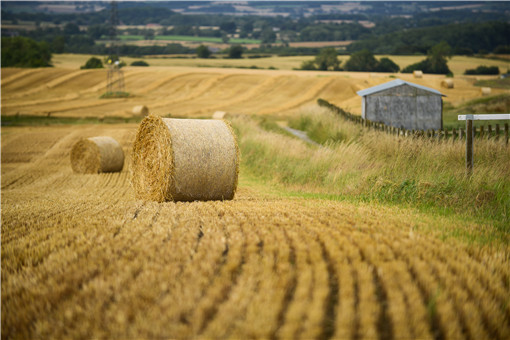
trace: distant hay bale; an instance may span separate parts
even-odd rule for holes
[[[482,95],[482,96],[486,96],[491,94],[491,88],[489,87],[482,87],[480,90],[480,91]]]
[[[132,182],[137,199],[149,200],[161,202],[166,201],[225,200],[233,199],[237,187],[239,166],[239,151],[235,135],[229,124],[222,120],[182,119],[163,118],[153,115],[149,115],[140,124],[133,147]]]
[[[227,113],[223,111],[215,111],[212,117],[214,119],[224,119]]]
[[[122,170],[124,163],[124,153],[119,143],[113,138],[106,136],[100,136],[98,137],[84,138],[75,143],[71,151],[71,165],[74,172],[79,173],[85,173],[118,172]]]
[[[423,72],[420,70],[415,70],[417,71],[413,71],[413,74],[414,78],[422,78],[423,76]]]
[[[148,110],[147,106],[143,105],[138,105],[133,107],[132,113],[137,116],[142,116],[144,117],[148,115],[149,114],[149,110]]]
[[[454,83],[452,79],[445,79],[441,81],[441,86],[445,88],[449,88],[448,89],[454,88]]]

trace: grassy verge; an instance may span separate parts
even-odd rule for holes
[[[444,127],[450,128],[465,127],[465,121],[458,121],[458,115],[463,114],[498,114],[510,112],[510,94],[501,94],[498,95],[480,98],[469,101],[459,107],[446,106],[443,115],[443,123]],[[493,121],[474,121],[474,126],[486,126],[491,124],[494,128],[495,124],[503,125],[509,121]]]
[[[233,118],[233,124],[239,135],[239,144],[242,151],[242,159],[245,170],[266,183],[283,187],[288,192],[293,192],[302,196],[317,195],[326,199],[346,199],[352,201],[385,204],[415,209],[437,215],[460,217],[467,222],[476,221],[492,226],[481,239],[504,238],[507,242],[510,229],[510,153],[505,145],[491,141],[479,141],[475,150],[475,174],[470,178],[466,177],[464,165],[464,145],[460,142],[400,138],[373,131],[364,131],[324,110],[317,109],[312,112],[305,112],[290,122],[291,126],[304,128],[313,139],[313,131],[321,131],[320,137],[315,140],[322,143],[322,147],[309,146],[299,140],[262,128],[257,121],[244,117]],[[317,127],[322,120],[322,128]]]
[[[114,117],[116,116],[102,118],[94,117],[83,117],[79,118],[75,117],[53,117],[29,115],[21,115],[17,116],[1,116],[1,126],[36,126],[59,125],[68,125],[91,124],[108,124],[131,123],[139,123],[142,119],[142,117],[131,117],[127,118],[123,117]]]

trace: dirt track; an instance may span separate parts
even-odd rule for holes
[[[430,220],[409,211],[311,199],[282,198],[263,186],[252,182],[242,174],[238,195],[231,202],[153,203],[134,200],[129,181],[130,152],[136,129],[135,125],[90,125],[34,128],[2,128],[2,336],[6,338],[152,338],[156,337],[187,338],[197,336],[203,338],[365,338],[508,339],[510,335],[510,273],[508,253],[442,240],[425,230],[434,228],[442,220]],[[76,175],[71,172],[69,151],[77,138],[108,134],[120,142],[127,156],[126,167],[120,174]],[[199,87],[207,88],[199,74],[192,74]],[[205,81],[234,81],[216,76]]]

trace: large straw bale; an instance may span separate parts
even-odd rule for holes
[[[413,71],[413,74],[414,78],[422,78],[423,76],[423,72],[420,70],[417,70]]]
[[[454,83],[452,79],[443,79],[441,82],[441,86],[445,88],[452,89],[450,88],[454,88]]]
[[[148,115],[140,124],[133,148],[132,182],[137,198],[161,202],[166,201],[225,200],[233,199],[237,186],[239,166],[239,151],[235,135],[231,127],[225,120],[179,119],[163,118],[153,115]]]
[[[224,111],[215,111],[213,114],[212,118],[215,119],[224,119],[227,113]]]
[[[106,136],[97,136],[99,137],[84,138],[75,143],[71,151],[71,165],[74,172],[79,173],[90,173],[113,172],[118,172],[122,170],[124,163],[124,153],[119,143],[113,138]]]
[[[148,110],[147,106],[143,105],[136,105],[138,106],[134,106],[132,110],[133,115],[145,117],[146,116],[149,114],[149,110]]]
[[[484,96],[490,95],[491,93],[491,88],[489,87],[482,87],[480,90],[481,94]]]

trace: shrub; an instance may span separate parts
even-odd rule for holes
[[[85,64],[86,65],[81,66],[80,69],[92,69],[103,68],[103,64],[101,60],[95,57],[91,57]]]
[[[38,43],[32,39],[24,37],[9,37],[1,39],[1,67],[44,67],[51,66],[50,62],[52,57],[49,45],[45,42]]]
[[[148,63],[142,60],[138,61],[135,61],[131,63],[131,66],[139,66],[148,67],[149,65]]]
[[[242,58],[243,49],[241,45],[234,45],[230,47],[228,51],[228,57],[234,59],[238,59]]]
[[[200,45],[196,50],[197,56],[200,58],[209,58],[209,57],[211,54],[211,52],[208,47],[204,45]]]
[[[496,66],[487,66],[481,65],[474,69],[467,69],[464,74],[469,75],[498,75],[500,72],[498,67]]]

